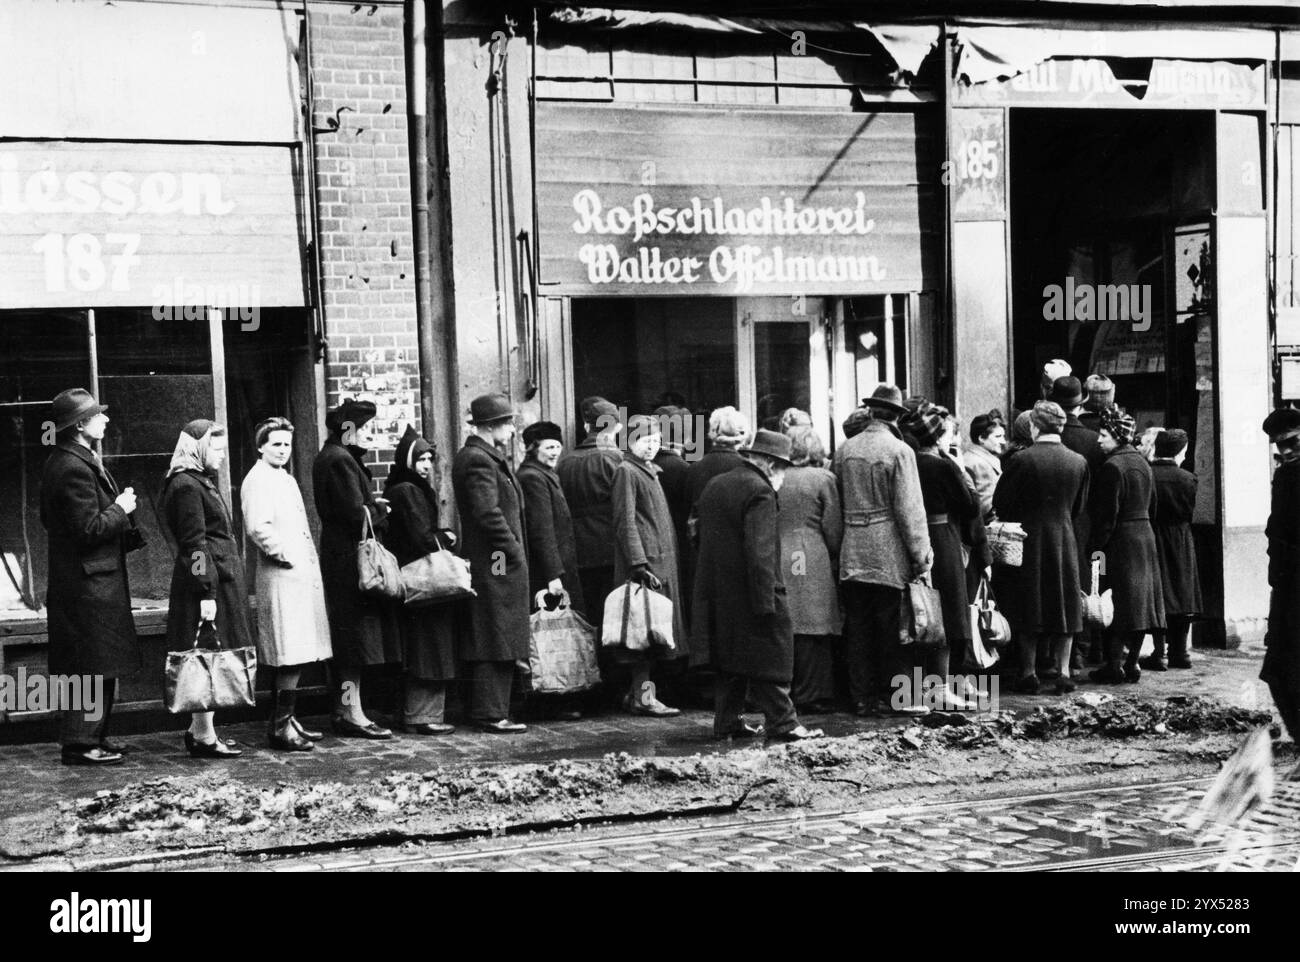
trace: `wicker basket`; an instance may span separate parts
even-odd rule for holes
[[[1022,567],[1024,554],[1024,543],[1028,535],[1018,522],[990,522],[987,527],[988,542],[994,563],[1013,567]]]

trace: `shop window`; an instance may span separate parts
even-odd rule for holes
[[[907,395],[909,388],[909,352],[907,299],[901,296],[877,295],[842,299],[843,325],[846,351],[852,355],[856,387],[855,396],[859,398],[868,396],[881,383],[897,384]]]

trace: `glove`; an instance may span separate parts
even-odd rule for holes
[[[654,590],[658,589],[662,586],[662,582],[654,575],[647,565],[641,564],[633,567],[630,571],[628,576],[628,580]]]

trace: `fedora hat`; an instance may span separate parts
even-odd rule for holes
[[[1087,399],[1087,393],[1076,376],[1069,375],[1056,378],[1052,385],[1047,399],[1056,403],[1068,411],[1083,404]]]
[[[890,411],[897,414],[907,413],[907,409],[903,404],[902,392],[897,386],[890,384],[881,384],[875,389],[870,397],[861,400],[864,406]]]
[[[56,432],[61,432],[84,420],[106,411],[107,407],[98,403],[92,394],[84,389],[74,388],[59,393],[52,401],[52,412]]]
[[[760,428],[756,433],[752,441],[747,447],[740,449],[743,453],[755,453],[765,455],[788,465],[792,463],[792,441],[787,435],[778,432]]]
[[[469,423],[475,425],[485,425],[515,417],[517,413],[514,409],[510,399],[504,394],[495,393],[478,396],[471,401]]]

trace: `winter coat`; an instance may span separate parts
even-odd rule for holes
[[[523,492],[505,455],[479,436],[471,436],[455,457],[452,472],[454,490],[462,522],[462,552],[471,564],[472,586],[478,595],[470,600],[471,630],[462,641],[461,657],[468,662],[511,661],[528,658],[530,600],[526,532]]]
[[[1027,533],[1022,567],[994,566],[994,585],[1000,607],[1018,632],[1061,634],[1074,634],[1082,631],[1082,607],[1080,589],[1079,553],[1074,534],[1074,519],[1086,509],[1088,494],[1087,466],[1083,457],[1067,449],[1049,434],[1004,462],[1004,473],[994,494],[994,509],[1000,520],[1019,522]]]
[[[830,471],[819,467],[789,467],[778,497],[778,522],[782,560],[782,578],[787,588],[787,600],[794,633],[798,635],[839,635],[843,627],[843,616],[839,604],[836,577],[839,553],[843,537],[843,519],[835,477]]]
[[[869,422],[864,430],[835,451],[834,466],[843,507],[845,530],[840,555],[840,580],[901,588],[927,568],[931,547],[914,451],[899,438],[891,424],[877,420]]]
[[[1168,460],[1161,459],[1152,464],[1157,506],[1153,529],[1157,545],[1166,615],[1199,615],[1205,613],[1198,571],[1195,547],[1191,526],[1198,484],[1197,476]]]
[[[1157,511],[1153,473],[1150,465],[1142,454],[1128,444],[1112,452],[1099,469],[1090,503],[1092,516],[1091,549],[1103,552],[1105,576],[1112,591],[1115,612],[1111,630],[1117,633],[1150,631],[1165,628],[1165,613],[1159,563],[1152,523]]]
[[[689,616],[693,575],[693,556],[688,525],[692,504],[689,491],[690,465],[682,455],[665,447],[657,453],[654,462],[661,470],[659,478],[667,501],[677,537],[679,581],[683,588],[683,620],[689,627]]]
[[[321,522],[320,558],[334,657],[341,667],[357,667],[401,661],[396,606],[389,600],[361,594],[358,585],[357,547],[363,536],[363,521],[368,514],[377,536],[381,538],[388,525],[386,514],[375,501],[371,472],[359,461],[360,449],[352,449],[331,438],[325,442],[314,460],[312,469],[314,504]]]
[[[1067,448],[1084,457],[1088,467],[1089,492],[1095,492],[1097,473],[1106,457],[1100,446],[1099,433],[1083,425],[1075,415],[1069,414],[1061,433],[1061,442]],[[1091,565],[1089,551],[1091,524],[1091,512],[1085,509],[1075,520],[1075,534],[1080,553],[1079,569],[1084,590],[1089,590],[1091,586]]]
[[[615,562],[614,586],[622,584],[636,565],[645,565],[663,583],[659,591],[673,602],[675,651],[672,657],[683,657],[690,654],[689,640],[684,628],[678,567],[676,537],[666,499],[658,479],[659,468],[651,462],[644,461],[628,453],[617,467],[612,494]]]
[[[524,494],[530,582],[530,594],[534,597],[554,579],[559,578],[570,599],[570,606],[590,620],[599,620],[599,615],[588,611],[578,573],[576,542],[573,523],[557,472],[534,459],[527,459],[518,469],[517,478]]]
[[[981,517],[987,519],[991,513],[993,493],[1003,470],[1001,458],[979,445],[971,445],[966,450],[964,460],[965,470],[972,480],[980,500]]]
[[[973,484],[953,460],[935,453],[923,452],[917,455],[917,467],[934,558],[931,573],[932,584],[940,592],[947,644],[955,648],[970,639],[966,563],[963,554],[963,532],[971,522],[978,519],[980,502]]]
[[[302,496],[295,478],[287,469],[272,467],[259,458],[250,469],[239,489],[245,533],[257,550],[255,589],[259,662],[273,666],[293,666],[330,659],[332,652],[322,575]],[[283,567],[278,561],[288,561],[293,567]]]
[[[1271,596],[1270,612],[1265,642],[1266,650],[1260,677],[1267,682],[1288,688],[1293,699],[1300,700],[1300,607],[1297,602],[1300,597],[1300,458],[1282,463],[1275,471],[1272,483],[1271,510],[1266,529],[1269,562],[1268,573]]]
[[[725,447],[715,447],[698,460],[689,465],[686,481],[686,497],[689,510],[694,508],[708,483],[715,477],[728,472],[744,463],[743,459],[734,449]]]
[[[128,514],[113,502],[120,492],[114,480],[89,449],[74,441],[60,442],[43,465],[40,496],[40,519],[48,534],[48,590],[46,600],[48,623],[48,669],[51,674],[98,674],[113,678],[138,670],[141,660],[132,615],[126,561],[129,533],[133,530]]]
[[[229,511],[213,477],[197,471],[185,470],[174,474],[164,482],[160,502],[160,513],[177,551],[171,580],[166,633],[168,650],[177,651],[193,647],[200,624],[200,607],[203,600],[216,600],[215,628],[223,648],[251,647],[254,643],[248,620],[248,597],[244,570],[233,534]]]
[[[622,453],[617,449],[597,442],[597,435],[589,435],[577,447],[560,458],[556,470],[573,523],[578,567],[584,568],[610,567],[614,564],[612,499],[612,489],[615,471],[622,459]],[[593,605],[602,601],[593,599]]]
[[[439,513],[436,495],[430,486],[413,471],[394,468],[385,486],[384,496],[390,503],[385,545],[394,555],[400,565],[406,565],[434,551],[453,551],[454,537],[449,530],[439,528]],[[402,663],[408,676],[426,681],[448,681],[457,677],[457,641],[459,624],[467,618],[466,601],[410,608],[402,607],[398,617],[402,647]]]
[[[794,639],[782,569],[782,552],[779,534],[777,494],[758,467],[742,461],[740,466],[711,480],[696,506],[699,528],[699,551],[694,590],[693,661],[707,658],[719,671],[788,686],[793,681]]]

